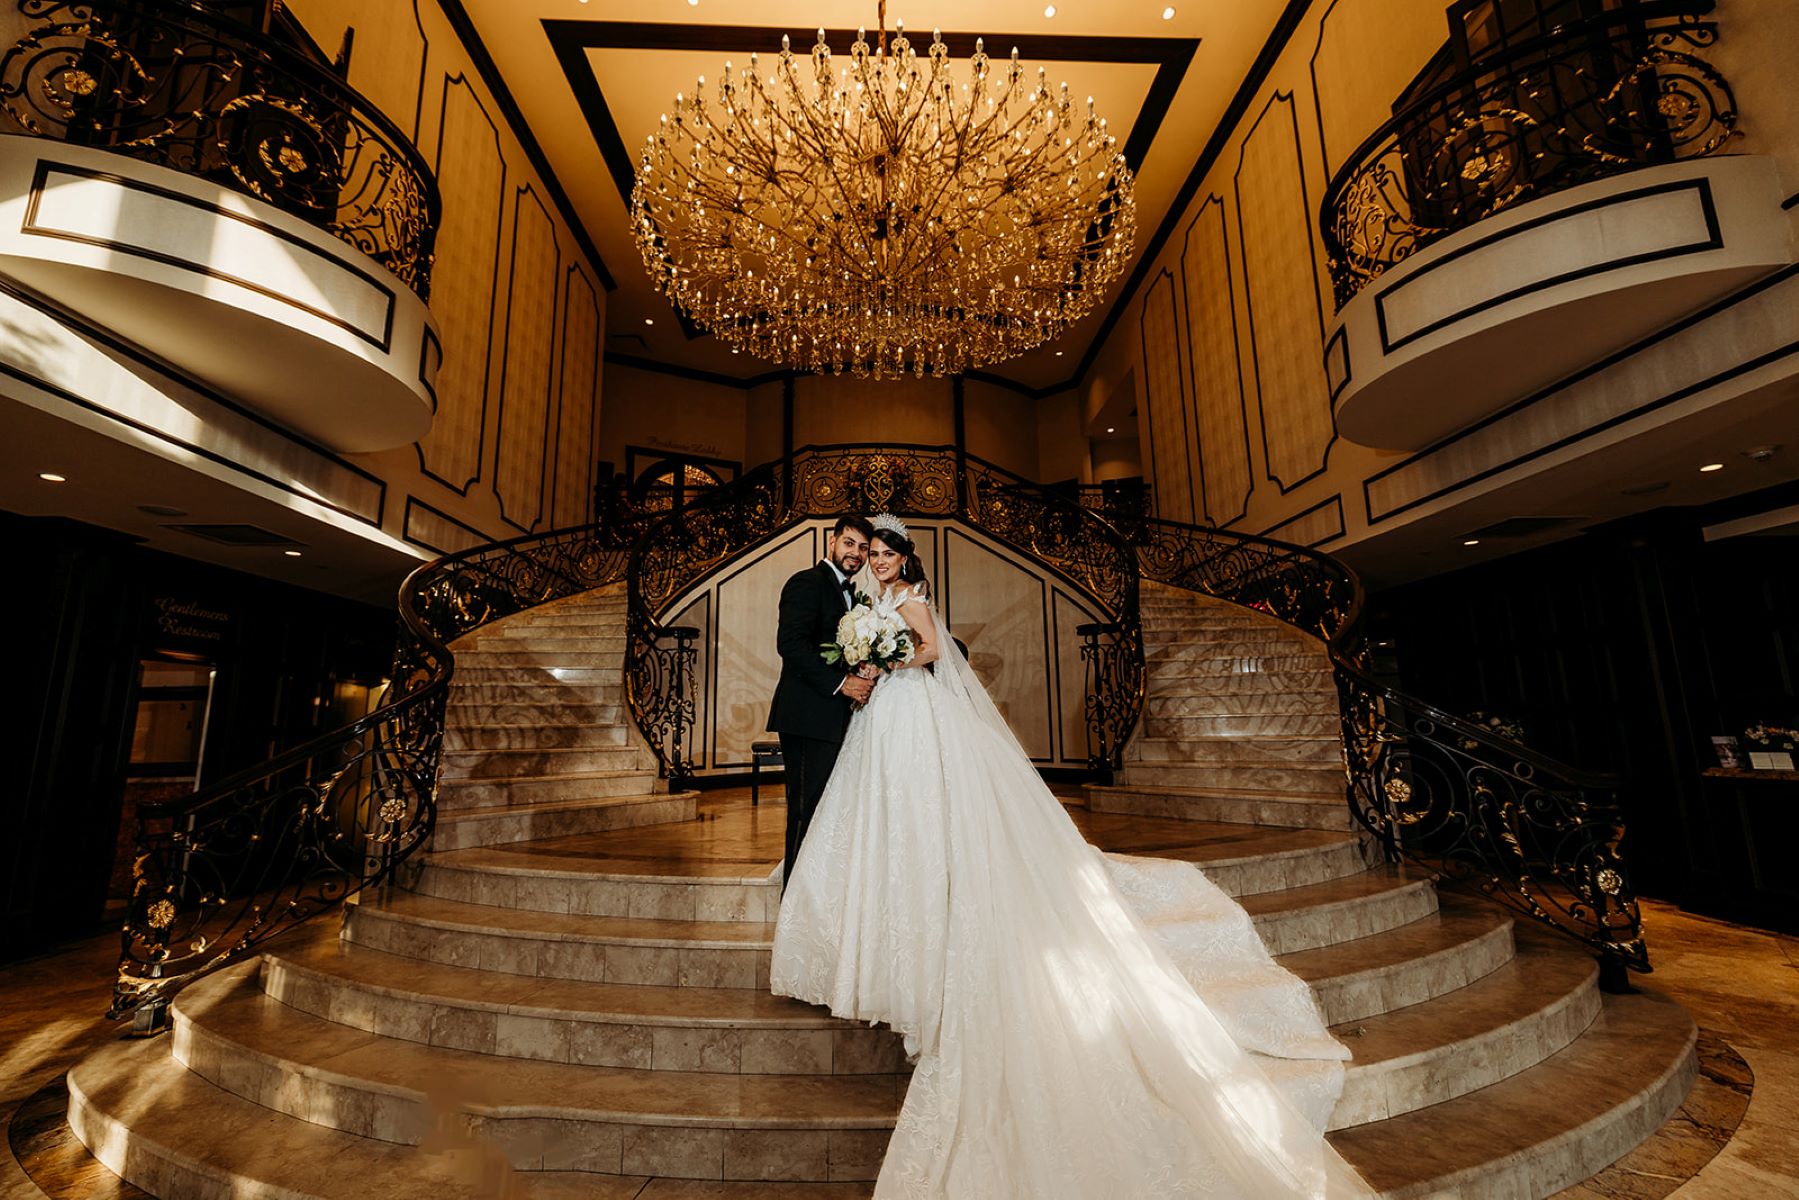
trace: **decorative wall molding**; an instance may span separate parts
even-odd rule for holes
[[[438,412],[432,430],[417,446],[421,473],[461,496],[480,478],[486,455],[488,381],[501,256],[507,170],[498,129],[465,77],[445,74],[434,170],[441,179],[452,154],[483,154],[491,143],[492,158],[481,163],[456,161],[455,173],[464,186],[445,191],[434,276],[433,310],[444,333],[445,359],[437,380]],[[483,136],[471,116],[460,117],[467,127],[452,120],[451,96],[461,96],[487,130]],[[485,165],[493,171],[491,182],[475,175]]]
[[[502,520],[521,532],[530,532],[542,521],[545,488],[550,475],[551,405],[559,326],[557,315],[562,256],[552,219],[528,183],[515,191],[505,320],[502,347],[493,486]]]
[[[602,334],[597,295],[579,265],[567,267],[563,311],[553,478],[551,484],[552,527],[563,528],[587,520],[593,500],[593,473],[597,455],[601,345]]]
[[[466,550],[490,542],[490,537],[413,496],[408,496],[403,516],[402,537],[407,542],[421,547],[441,556]]]
[[[1259,536],[1309,547],[1318,547],[1343,536],[1346,532],[1341,494],[1336,494],[1265,530]]]
[[[1293,93],[1275,91],[1240,143],[1238,168],[1233,176],[1253,368],[1267,476],[1284,495],[1325,471],[1337,434],[1326,381],[1313,347],[1323,342],[1325,324],[1312,231],[1313,216],[1304,179],[1305,172]],[[1255,140],[1267,128],[1271,137],[1291,142],[1260,152]],[[1286,109],[1286,120],[1267,120],[1278,104]],[[1276,178],[1291,158],[1292,178]],[[1245,192],[1260,193],[1246,205]]]
[[[1191,522],[1198,516],[1195,501],[1195,438],[1189,423],[1179,344],[1179,324],[1173,275],[1165,270],[1158,276],[1145,297],[1140,316],[1144,393],[1140,408],[1147,410],[1146,428],[1151,452],[1151,478],[1158,514],[1168,520]]]
[[[1223,199],[1214,193],[1201,206],[1184,235],[1181,262],[1195,438],[1200,465],[1201,507],[1208,523],[1224,527],[1245,516],[1254,486],[1253,464],[1250,456],[1248,404],[1243,382],[1234,284]]]

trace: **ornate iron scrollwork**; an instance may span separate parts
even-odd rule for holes
[[[1729,82],[1697,53],[1715,42],[1716,26],[1693,15],[1711,11],[1712,3],[1644,1],[1612,9],[1486,56],[1409,102],[1360,146],[1328,185],[1319,216],[1339,307],[1374,279],[1435,240],[1526,200],[1638,167],[1711,155],[1729,142],[1739,118]]]
[[[0,55],[0,129],[104,149],[210,180],[264,201],[333,234],[383,265],[423,298],[427,295],[439,206],[435,180],[422,155],[392,122],[341,78],[275,39],[189,0],[18,0],[27,30]]]
[[[1355,574],[1334,558],[1306,548],[1210,528],[1150,519],[1139,522],[1138,559],[1143,577],[1254,609],[1321,639],[1327,646],[1339,692],[1349,805],[1357,821],[1379,838],[1391,858],[1410,858],[1452,880],[1468,882],[1502,903],[1593,948],[1601,957],[1606,987],[1623,988],[1626,969],[1650,970],[1636,901],[1620,846],[1624,831],[1620,780],[1555,761],[1389,687],[1365,670],[1362,633],[1363,590]]]
[[[489,545],[439,559],[413,572],[401,586],[399,638],[391,681],[379,707],[369,716],[183,799],[140,809],[133,893],[122,935],[122,952],[110,1017],[132,1016],[147,1031],[159,1028],[172,995],[192,980],[255,952],[269,938],[390,878],[434,829],[436,787],[453,659],[448,642],[486,623],[540,604],[624,580],[631,530],[589,525]]]
[[[675,694],[683,676],[666,641],[675,631],[659,623],[684,593],[714,571],[803,520],[890,509],[901,516],[960,520],[1056,569],[1095,603],[1114,631],[1097,653],[1105,660],[1102,702],[1087,702],[1091,744],[1105,747],[1106,766],[1114,766],[1141,709],[1143,669],[1133,553],[1130,544],[1099,515],[992,464],[947,447],[829,446],[804,448],[789,461],[757,469],[649,525],[633,551],[629,588],[631,633],[626,670],[628,704],[640,732],[657,754],[670,781],[684,779],[692,760],[676,753],[690,739],[694,708]]]

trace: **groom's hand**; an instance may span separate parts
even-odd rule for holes
[[[855,675],[847,676],[840,693],[858,704],[866,703],[872,693],[873,681]]]

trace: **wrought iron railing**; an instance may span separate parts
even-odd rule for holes
[[[17,0],[25,31],[0,56],[0,132],[21,133],[104,149],[200,177],[257,198],[331,233],[386,267],[423,298],[427,294],[440,205],[435,180],[423,157],[398,127],[331,70],[267,34],[218,14],[196,0]]]
[[[957,519],[1051,567],[1081,591],[1105,615],[1105,634],[1083,650],[1111,689],[1103,703],[1088,702],[1089,743],[1095,766],[1114,766],[1141,708],[1143,671],[1133,552],[1127,540],[1097,514],[993,464],[944,446],[825,446],[800,449],[788,461],[769,464],[701,495],[682,510],[650,523],[632,553],[629,575],[629,637],[626,667],[627,702],[638,728],[658,756],[663,773],[676,785],[691,773],[692,664],[674,630],[660,623],[683,594],[714,572],[804,520],[890,511],[903,517]]]
[[[1601,956],[1603,985],[1618,991],[1626,987],[1627,969],[1649,971],[1638,906],[1619,847],[1624,832],[1620,779],[1571,767],[1394,689],[1365,670],[1362,632],[1363,590],[1354,572],[1333,557],[1300,546],[1194,525],[1149,519],[1140,523],[1138,558],[1143,577],[1255,609],[1323,640],[1333,665],[1341,708],[1349,806],[1355,818],[1381,841],[1391,859],[1410,858],[1452,881],[1470,883],[1507,906],[1587,944]]]
[[[443,557],[412,572],[399,594],[399,637],[393,676],[379,708],[364,718],[175,802],[140,808],[132,896],[122,934],[122,954],[110,1017],[132,1016],[145,1032],[160,1028],[171,997],[188,982],[256,952],[267,940],[371,887],[384,883],[431,834],[436,817],[435,792],[453,661],[448,642],[491,621],[549,601],[624,580],[632,531],[591,525],[482,546]]]
[[[1434,241],[1523,201],[1632,169],[1712,154],[1727,143],[1738,121],[1734,97],[1726,80],[1699,54],[1716,40],[1716,24],[1698,18],[1713,8],[1712,0],[1648,0],[1615,8],[1481,58],[1403,106],[1350,155],[1323,194],[1320,222],[1339,307],[1375,278]]]

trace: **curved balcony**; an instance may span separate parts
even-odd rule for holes
[[[58,304],[87,316],[287,426],[343,451],[371,450],[405,444],[429,429],[440,342],[426,303],[439,205],[435,181],[421,155],[392,123],[330,68],[276,39],[190,0],[20,0],[11,27],[21,32],[0,55],[0,268]]]
[[[1483,58],[1411,99],[1354,153],[1326,191],[1320,218],[1340,312],[1327,338],[1325,366],[1343,435],[1382,448],[1414,449],[1478,420],[1783,265],[1790,254],[1774,164],[1762,158],[1712,156],[1728,143],[1738,118],[1729,83],[1699,56],[1718,32],[1685,8],[1652,0],[1561,27]]]

